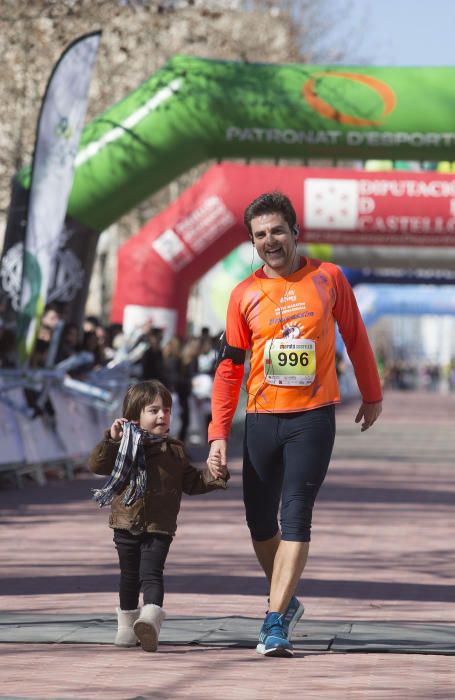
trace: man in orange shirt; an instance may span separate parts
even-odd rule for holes
[[[313,505],[328,468],[335,436],[335,404],[340,402],[335,363],[335,320],[353,365],[362,400],[355,420],[364,432],[375,423],[382,410],[382,392],[373,352],[351,287],[342,273],[334,264],[302,257],[297,252],[298,228],[294,208],[286,196],[278,192],[262,194],[246,208],[244,219],[251,241],[264,265],[237,286],[230,296],[225,332],[212,392],[212,421],[209,427],[210,450],[207,464],[214,477],[223,476],[227,463],[227,442],[243,378],[245,354],[250,349],[250,372],[246,388],[248,396],[244,444],[243,482],[246,517],[256,555],[270,583],[269,611],[260,630],[257,651],[267,656],[293,656],[291,632],[305,609],[294,594],[308,557]],[[281,500],[280,527],[277,518]]]

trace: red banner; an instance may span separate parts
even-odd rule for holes
[[[261,193],[277,189],[288,195],[295,206],[304,242],[324,242],[359,245],[442,246],[455,245],[455,177],[433,173],[397,172],[382,173],[337,169],[321,169],[294,167],[275,167],[224,163],[212,167],[194,185],[184,192],[165,210],[151,220],[119,249],[117,283],[113,303],[112,320],[121,322],[125,306],[174,311],[177,317],[176,330],[181,333],[185,332],[187,299],[191,285],[220,260],[248,237],[242,218],[245,207]]]
[[[306,242],[328,242],[336,244],[379,245],[446,246],[455,244],[455,178],[433,173],[390,172],[380,173],[317,170],[303,180],[303,222],[304,238]]]

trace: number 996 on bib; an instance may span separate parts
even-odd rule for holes
[[[314,381],[316,369],[316,362],[315,341],[303,338],[291,339],[276,339],[267,341],[264,352],[264,374],[266,382],[273,385],[294,386],[309,386]]]

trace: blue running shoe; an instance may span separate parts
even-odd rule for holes
[[[290,640],[295,626],[302,616],[304,612],[304,605],[298,600],[296,596],[293,596],[283,616],[283,627],[286,636],[288,640]]]
[[[255,650],[261,654],[267,656],[290,657],[294,655],[293,647],[291,643],[287,638],[284,630],[283,621],[284,615],[276,612],[267,613],[259,635],[259,642]]]

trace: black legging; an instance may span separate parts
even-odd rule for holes
[[[335,436],[335,407],[330,405],[304,412],[277,414],[247,414],[245,428],[243,475],[244,499],[247,523],[253,539],[259,541],[270,539],[278,532],[278,513],[281,500],[281,538],[285,540],[305,542],[310,540],[313,506],[328,469]]]
[[[120,605],[121,610],[136,610],[139,603],[139,594],[142,586],[144,604],[152,603],[162,607],[164,594],[163,577],[163,572],[166,559],[172,540],[171,536],[159,533],[145,533],[138,535],[133,535],[128,530],[115,529],[113,538],[118,554],[120,566],[120,587],[119,591]]]

